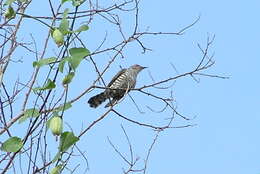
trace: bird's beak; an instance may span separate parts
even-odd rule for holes
[[[147,67],[142,67],[142,69],[149,68]]]

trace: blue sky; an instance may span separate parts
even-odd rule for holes
[[[103,76],[108,81],[120,69],[119,65],[126,67],[136,63],[150,67],[139,74],[137,88],[150,83],[149,70],[157,81],[177,74],[171,67],[170,63],[174,64],[180,74],[189,71],[199,62],[201,55],[196,43],[205,46],[207,36],[216,36],[210,51],[215,54],[214,59],[217,63],[206,72],[229,77],[227,80],[204,77],[200,77],[200,84],[189,77],[179,79],[172,88],[173,94],[178,106],[178,110],[185,115],[192,117],[197,116],[194,120],[188,122],[181,120],[176,120],[176,125],[198,124],[194,127],[188,128],[167,130],[161,133],[150,157],[147,170],[149,174],[167,173],[190,174],[260,174],[260,168],[260,143],[259,134],[260,130],[259,103],[259,84],[258,80],[260,59],[259,54],[260,27],[259,22],[259,1],[240,1],[230,0],[208,1],[204,0],[192,1],[174,1],[170,0],[160,1],[154,1],[142,0],[140,6],[140,29],[145,30],[148,26],[150,31],[157,31],[174,32],[191,23],[200,15],[200,20],[195,26],[188,30],[181,36],[169,36],[147,37],[142,39],[143,43],[154,51],[142,54],[140,48],[134,45],[125,51],[126,58],[117,60],[108,73]],[[119,158],[107,141],[108,136],[120,150],[126,153],[128,149],[127,143],[121,128],[121,123],[127,131],[133,145],[135,155],[141,157],[140,164],[144,158],[155,134],[152,130],[129,123],[111,114],[81,139],[79,146],[87,155],[90,169],[87,173],[95,174],[102,173],[120,173],[125,165],[121,158]],[[116,109],[130,118],[149,123],[163,123],[165,118],[169,117],[169,113],[161,114],[153,114],[144,106],[148,105],[159,107],[157,102],[146,96],[137,92],[130,92],[145,114],[140,114],[135,108],[129,97],[119,104]],[[85,127],[100,115],[105,112],[105,108],[92,109],[86,104],[89,98],[101,90],[94,90],[76,103],[65,115],[65,120],[78,134],[81,127]],[[90,30],[86,32],[83,38],[90,50],[94,49],[102,39],[108,31],[108,45],[116,41],[114,33],[109,30],[109,24],[102,23],[97,19],[90,26]],[[83,62],[78,70],[78,74],[72,84],[69,98],[73,98],[96,78],[93,68],[89,62]],[[110,55],[101,55],[97,61],[100,68],[104,67]],[[124,17],[125,25],[131,27],[134,18]],[[32,60],[24,55],[25,62],[30,68]],[[37,28],[28,28],[31,33],[37,35]],[[31,69],[16,72],[20,76]],[[44,14],[44,5],[42,10],[36,9],[40,14]],[[54,50],[49,50],[48,55],[52,55]],[[35,13],[35,9],[31,9],[31,14]],[[125,31],[129,31],[126,26]],[[52,49],[56,49],[55,44]],[[79,169],[84,170],[84,166]]]

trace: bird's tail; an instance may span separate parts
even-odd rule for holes
[[[112,100],[108,102],[105,106],[105,108],[112,106],[119,100],[115,98],[112,99]]]
[[[99,94],[90,98],[88,101],[88,102],[90,106],[91,107],[95,108],[99,106],[101,104],[107,99],[109,98],[107,94],[104,92],[103,92]]]

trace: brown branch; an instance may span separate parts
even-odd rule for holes
[[[81,132],[78,137],[80,138],[82,136],[88,131],[95,125],[100,121],[104,119],[112,110],[112,108],[111,108],[108,110],[102,115],[97,119],[91,123],[88,127]]]
[[[124,116],[115,110],[113,108],[112,111],[113,112],[120,117],[132,123],[136,124],[140,126],[148,127],[156,130],[163,130],[169,128],[173,128],[168,126],[169,125],[165,126],[156,126],[152,125],[139,122],[128,118]]]

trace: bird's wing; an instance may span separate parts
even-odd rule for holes
[[[119,71],[112,79],[108,85],[109,88],[119,76],[127,70],[125,69],[123,69]]]

